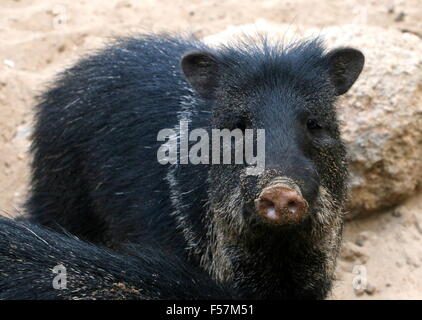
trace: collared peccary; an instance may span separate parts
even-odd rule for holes
[[[322,299],[329,293],[342,233],[342,207],[346,192],[347,169],[345,148],[340,137],[336,112],[336,97],[348,91],[363,69],[364,57],[360,51],[350,48],[341,48],[326,52],[318,39],[285,45],[271,43],[263,37],[259,40],[244,39],[235,44],[213,48],[195,39],[162,35],[146,35],[137,38],[119,40],[99,53],[84,59],[61,74],[52,86],[42,97],[38,106],[33,138],[33,156],[32,193],[27,205],[31,220],[57,230],[63,228],[83,239],[121,251],[126,243],[156,243],[167,251],[206,271],[217,281],[230,284],[238,293],[239,298],[264,299]],[[191,128],[218,129],[265,129],[265,170],[258,175],[247,175],[247,164],[184,164],[162,165],[157,161],[157,152],[163,142],[156,141],[158,132],[165,128],[178,128],[180,121],[187,121]]]
[[[130,245],[131,254],[120,254],[82,241],[73,237],[57,233],[38,226],[6,219],[0,217],[0,300],[7,299],[188,299],[228,299],[233,297],[230,292],[213,281],[209,275],[171,254],[160,251],[158,247]]]

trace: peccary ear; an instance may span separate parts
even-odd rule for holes
[[[181,63],[182,70],[184,74],[188,81],[197,92],[202,96],[209,99],[212,95],[217,84],[218,67],[218,63],[215,57],[211,54],[207,52],[201,51],[189,51],[184,54],[182,58]]]
[[[363,68],[365,58],[361,51],[351,48],[338,48],[340,49],[335,49],[328,53],[327,55],[329,66],[329,71],[331,80],[335,87],[335,91],[336,95],[341,95],[347,92],[353,84],[357,79]]]

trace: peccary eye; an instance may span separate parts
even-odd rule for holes
[[[315,119],[308,119],[306,124],[308,129],[309,130],[313,131],[322,129],[322,127],[319,122]]]

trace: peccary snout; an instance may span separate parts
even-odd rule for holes
[[[292,189],[282,184],[279,184],[265,187],[255,201],[256,210],[266,219],[270,222],[281,225],[298,223],[302,221],[306,215],[308,208],[308,204],[307,202],[298,191]]]

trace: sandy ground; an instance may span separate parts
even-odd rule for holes
[[[55,73],[74,62],[78,57],[102,45],[110,36],[147,31],[172,31],[193,32],[200,37],[221,31],[229,26],[252,23],[259,19],[264,19],[271,23],[283,23],[322,28],[331,25],[353,23],[365,23],[413,33],[422,37],[422,0],[400,1],[329,0],[325,1],[299,0],[295,1],[207,0],[144,0],[140,1],[96,0],[74,0],[70,2],[46,0],[2,0],[0,11],[0,205],[4,214],[16,214],[25,196],[28,174],[28,151],[32,108],[35,97]],[[422,194],[414,196],[405,203],[392,210],[351,222],[347,224],[343,251],[338,267],[333,299],[422,299]]]

